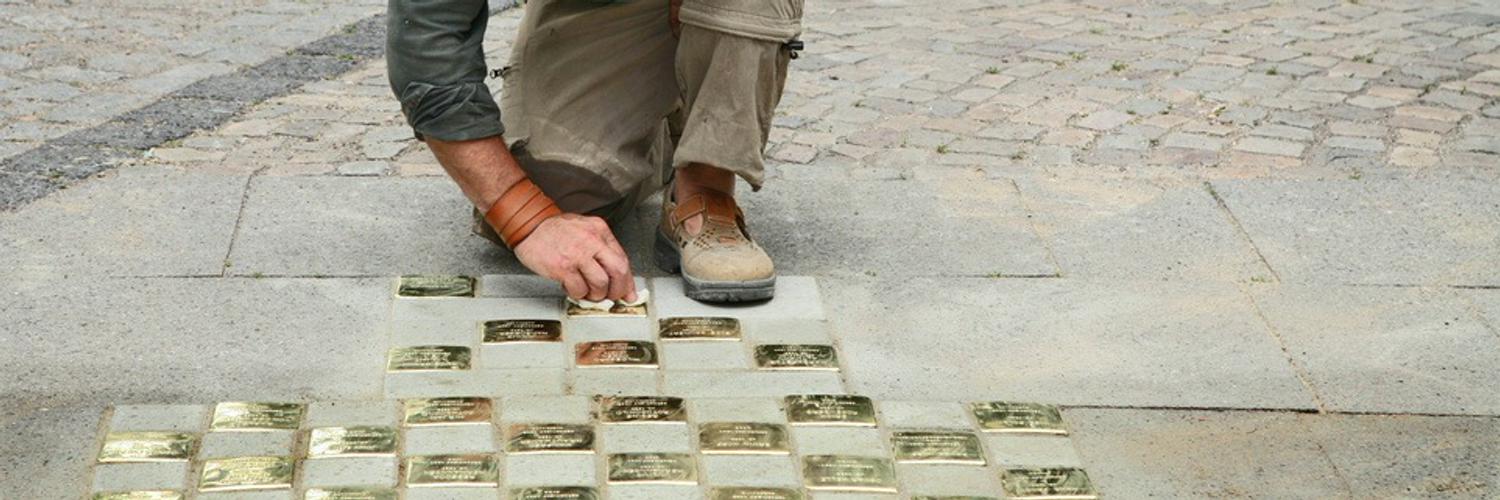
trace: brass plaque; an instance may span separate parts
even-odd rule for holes
[[[836,351],[832,345],[810,344],[771,344],[755,346],[754,358],[758,367],[765,369],[796,370],[838,370],[838,360]]]
[[[397,294],[401,297],[473,297],[475,293],[475,279],[467,276],[441,275],[408,275],[399,277]]]
[[[1090,500],[1100,498],[1085,471],[1077,468],[1014,468],[1002,470],[1002,487],[1007,497],[1013,499],[1046,500]]]
[[[376,426],[353,426],[349,427],[324,427],[312,429],[309,433],[308,457],[365,456],[393,455],[396,450],[396,430],[390,427]]]
[[[575,347],[575,356],[576,364],[581,367],[630,367],[653,368],[657,366],[657,353],[655,344],[647,341],[629,341],[619,340],[610,341],[580,342]]]
[[[224,402],[216,404],[210,429],[216,431],[248,431],[295,430],[300,426],[305,410],[305,405],[297,403]]]
[[[536,487],[512,489],[509,498],[511,500],[595,500],[599,498],[596,490],[591,487],[568,486],[560,487]]]
[[[473,486],[498,486],[498,461],[494,455],[486,454],[464,454],[462,455],[431,455],[410,457],[406,459],[406,483],[408,487]]]
[[[532,453],[585,453],[592,452],[595,437],[593,427],[589,425],[542,423],[544,424],[513,424],[506,431],[506,452],[515,454]]]
[[[482,323],[483,342],[488,344],[499,343],[524,342],[558,342],[561,338],[561,323],[556,320],[492,320]]]
[[[868,397],[849,395],[792,395],[784,398],[789,420],[792,424],[817,425],[871,426],[877,425],[873,403]]]
[[[647,314],[647,308],[646,303],[632,306],[618,302],[614,302],[608,311],[596,309],[585,308],[565,299],[564,300],[565,309],[567,317],[645,317]]]
[[[693,455],[673,453],[626,453],[609,455],[608,464],[608,483],[652,483],[675,484],[695,484],[697,480],[696,464]]]
[[[411,346],[393,348],[389,350],[387,372],[430,371],[469,370],[471,362],[471,348],[464,346]]]
[[[675,340],[727,340],[732,341],[741,339],[741,326],[738,319],[727,317],[673,317],[659,320],[659,336],[662,341]]]
[[[196,439],[192,434],[173,432],[114,432],[107,435],[97,461],[104,463],[176,461],[188,460],[193,455]]]
[[[294,471],[294,462],[291,457],[281,456],[249,456],[223,459],[212,459],[205,461],[199,483],[199,491],[206,492],[275,489],[290,489]]]
[[[804,465],[803,472],[808,489],[879,492],[895,492],[897,488],[893,464],[888,459],[839,455],[810,455],[803,458]]]
[[[303,500],[397,500],[396,490],[384,488],[314,488],[306,491]]]
[[[703,454],[785,454],[789,452],[788,435],[785,426],[766,423],[742,422],[718,422],[700,424],[699,440]]]
[[[650,396],[596,396],[598,419],[606,423],[673,423],[686,421],[686,411],[683,399],[674,397]]]
[[[982,465],[986,463],[978,437],[970,432],[937,431],[900,431],[892,433],[892,440],[896,461],[906,463],[932,463]]]
[[[782,488],[756,487],[717,487],[711,489],[709,500],[804,500],[804,496],[801,491],[792,489]]]
[[[128,491],[96,493],[90,498],[93,500],[182,500],[184,497],[180,492],[167,490],[154,490],[152,491]]]
[[[1060,410],[1056,406],[1034,403],[989,402],[972,403],[972,410],[980,425],[981,430],[986,432],[1066,435],[1068,432],[1062,418]]]
[[[403,401],[403,423],[408,426],[446,425],[488,423],[492,418],[493,407],[491,399],[474,397],[442,397],[444,398],[412,399]]]

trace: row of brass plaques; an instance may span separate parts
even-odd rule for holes
[[[581,342],[575,345],[575,364],[581,367],[628,367],[655,368],[659,366],[659,357],[655,342],[627,340]],[[469,370],[472,365],[472,350],[467,346],[428,345],[392,348],[388,354],[387,372],[401,372]],[[838,359],[834,346],[815,344],[768,344],[755,347],[754,358],[757,366],[764,369],[781,370],[838,370]],[[504,330],[493,335],[486,329],[486,340],[503,335],[511,335],[508,339],[499,342],[512,342],[524,335],[537,335],[525,337],[526,341],[540,342],[557,341],[555,334],[536,331]],[[554,335],[549,340],[539,335]]]

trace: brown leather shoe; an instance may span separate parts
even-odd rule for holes
[[[731,196],[717,193],[697,194],[680,201],[672,200],[670,187],[667,199],[663,204],[663,215],[657,236],[655,256],[658,266],[669,272],[680,272],[684,280],[686,295],[693,299],[706,302],[741,302],[765,300],[773,297],[775,285],[774,265],[766,252],[749,237],[742,213]],[[703,224],[697,233],[689,234],[684,223],[701,215]]]

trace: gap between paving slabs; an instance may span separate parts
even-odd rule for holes
[[[798,385],[730,388],[684,396],[657,389],[657,378],[681,364],[697,377],[712,373],[690,359],[709,351],[675,351],[674,346],[720,346],[742,358],[721,372],[839,374],[837,348],[821,328],[793,328],[794,322],[822,323],[822,309],[813,278],[782,277],[774,301],[749,306],[715,307],[684,299],[677,279],[655,279],[652,299],[646,306],[598,312],[566,307],[553,288],[531,277],[412,276],[396,280],[391,321],[424,322],[428,331],[461,330],[466,343],[405,344],[393,333],[387,376],[505,370],[497,364],[537,362],[573,382],[530,391],[508,391],[435,380],[426,389],[386,400],[300,403],[222,402],[215,405],[123,406],[107,411],[89,498],[427,498],[649,498],[793,499],[852,493],[932,498],[962,495],[966,498],[1093,498],[1097,495],[1080,462],[1058,407],[1035,403],[877,401],[844,392],[842,384],[817,392]],[[628,370],[652,375],[650,384],[616,386],[614,391],[583,390],[572,374]],[[134,497],[108,495],[128,491],[153,491]]]

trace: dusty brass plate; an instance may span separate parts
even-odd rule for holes
[[[696,464],[693,455],[673,453],[626,453],[609,455],[608,464],[608,483],[651,483],[674,484],[695,484],[697,480]]]
[[[683,399],[674,397],[650,396],[595,396],[597,417],[601,421],[607,423],[673,423],[686,421],[686,411]]]
[[[662,341],[675,340],[726,340],[730,341],[739,340],[742,334],[739,320],[731,317],[673,317],[659,320],[659,336]]]
[[[792,489],[782,488],[756,487],[717,487],[711,489],[709,500],[804,500],[804,496],[801,491]]]
[[[467,276],[441,275],[408,275],[399,277],[397,295],[401,297],[473,297],[475,292],[475,279]]]
[[[203,469],[199,482],[199,492],[276,489],[290,489],[294,471],[294,462],[291,457],[281,456],[249,456],[223,459],[211,459],[204,462]]]
[[[611,307],[609,311],[603,311],[595,309],[586,309],[564,299],[565,312],[568,317],[645,317],[647,314],[647,304],[632,306],[625,305],[617,302]]]
[[[1051,405],[1032,403],[992,402],[978,402],[972,404],[972,410],[980,425],[981,430],[988,432],[1067,435],[1067,430],[1058,407]]]
[[[397,500],[397,494],[395,490],[382,488],[315,488],[305,491],[304,500]]]
[[[179,461],[191,459],[197,440],[192,434],[173,432],[114,432],[107,435],[98,458],[100,463]]]
[[[215,431],[249,431],[294,430],[300,426],[306,406],[298,403],[227,402],[221,402],[216,405],[210,428]]]
[[[492,419],[493,406],[491,399],[472,397],[445,397],[443,398],[411,399],[403,401],[403,423],[408,426],[447,425],[487,423]]]
[[[181,492],[166,490],[153,490],[151,491],[128,491],[96,493],[90,498],[93,500],[181,500],[184,498]]]
[[[431,455],[410,457],[406,459],[406,483],[408,487],[473,486],[496,486],[498,482],[498,461],[494,455],[486,454],[465,454],[461,455]]]
[[[699,443],[704,454],[785,454],[789,452],[788,435],[785,426],[767,423],[745,422],[717,422],[701,424],[699,428]]]
[[[561,323],[556,320],[493,320],[482,323],[483,342],[489,344],[519,342],[558,342],[561,338]]]
[[[982,465],[986,463],[978,437],[970,432],[937,431],[900,431],[892,433],[892,442],[896,461],[906,463],[932,463]]]
[[[647,341],[630,341],[619,340],[611,341],[580,342],[575,347],[575,362],[580,367],[629,367],[652,368],[657,367],[657,353],[655,344]]]
[[[599,498],[596,490],[591,487],[568,486],[560,487],[536,487],[512,489],[509,498],[513,500],[595,500]]]
[[[810,344],[770,344],[755,346],[754,357],[757,366],[763,369],[802,370],[825,370],[834,371],[838,370],[838,360],[836,351],[832,345]]]
[[[308,457],[371,456],[393,455],[396,450],[396,430],[390,427],[376,426],[352,426],[348,427],[322,427],[312,429],[309,434]]]
[[[1001,475],[1003,491],[1009,499],[1047,500],[1090,500],[1097,499],[1098,495],[1084,470],[1076,468],[1013,468],[1003,470]]]
[[[789,420],[793,425],[825,425],[870,426],[877,425],[873,403],[868,397],[849,395],[792,395],[784,398]]]
[[[595,437],[593,427],[589,425],[542,423],[544,424],[513,424],[506,430],[506,451],[513,454],[534,453],[585,453],[592,452]]]
[[[811,455],[803,458],[804,466],[803,471],[805,483],[809,489],[878,492],[895,492],[897,488],[893,464],[888,460],[880,458],[838,455]]]
[[[393,348],[389,350],[387,372],[432,371],[470,370],[471,361],[471,349],[466,346],[414,346]]]

